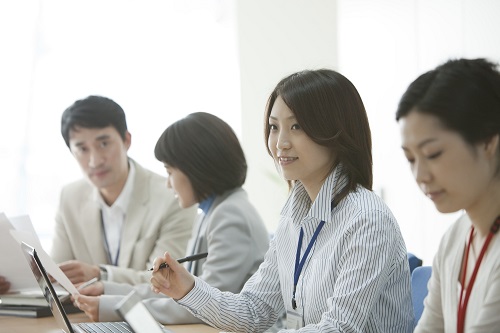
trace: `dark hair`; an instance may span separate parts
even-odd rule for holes
[[[242,186],[245,182],[247,170],[247,163],[242,148],[236,135],[230,126],[221,119],[214,115],[202,112],[191,114],[169,126],[158,139],[155,149],[155,156],[158,160],[182,171],[190,179],[198,203],[213,194],[219,195],[228,190]]]
[[[335,71],[326,69],[307,70],[293,74],[281,80],[270,95],[266,108],[265,119],[265,139],[267,144],[270,135],[269,118],[276,99],[280,96],[294,114],[299,124],[306,134],[317,144],[330,148],[336,158],[336,162],[332,167],[331,172],[340,162],[343,166],[342,173],[348,178],[348,183],[335,198],[336,203],[343,199],[348,193],[355,190],[358,184],[370,190],[372,186],[372,171],[371,134],[367,116],[361,97],[354,86],[346,77]],[[269,148],[266,143],[267,151],[271,155]],[[293,186],[290,180],[289,187]]]
[[[436,116],[444,127],[460,134],[468,144],[473,144],[486,141],[495,135],[500,133],[500,74],[496,68],[496,65],[484,59],[458,59],[449,61],[423,74],[410,84],[400,101],[396,114],[396,120],[403,118],[410,112],[414,110],[419,112]]]
[[[61,120],[61,133],[67,146],[69,147],[69,132],[77,127],[90,128],[103,128],[109,126],[113,126],[118,132],[123,139],[125,139],[127,128],[125,114],[122,108],[115,102],[108,98],[100,96],[90,96],[76,101],[63,112]]]

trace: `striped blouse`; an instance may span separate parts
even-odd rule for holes
[[[282,211],[280,223],[263,262],[256,273],[249,279],[240,294],[223,292],[211,287],[200,279],[195,279],[195,286],[179,303],[187,308],[195,315],[211,325],[223,330],[235,332],[263,332],[275,323],[280,313],[291,310],[295,262],[300,230],[304,231],[301,253],[301,259],[320,221],[324,220],[325,224],[311,250],[300,275],[296,289],[296,311],[302,315],[304,327],[297,331],[304,332],[411,332],[413,328],[413,311],[411,297],[410,275],[405,244],[396,221],[389,209],[376,194],[360,186],[355,191],[350,193],[332,210],[331,203],[336,192],[346,184],[340,165],[325,181],[315,201],[311,202],[301,182],[296,183]]]

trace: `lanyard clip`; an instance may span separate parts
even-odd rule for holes
[[[296,286],[295,284],[293,288],[292,299],[292,307],[294,311],[297,307],[295,298],[296,290]]]

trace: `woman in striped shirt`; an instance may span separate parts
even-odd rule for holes
[[[290,194],[281,214],[281,219],[264,261],[239,294],[223,293],[191,275],[168,254],[155,260],[154,271],[151,281],[153,291],[169,295],[204,321],[222,330],[240,332],[262,332],[269,328],[284,310],[287,315],[287,331],[314,332],[408,332],[412,331],[413,313],[411,301],[409,268],[405,245],[395,218],[380,198],[372,192],[372,163],[370,130],[365,109],[357,90],[348,79],[335,71],[323,70],[297,72],[281,80],[270,95],[266,109],[265,137],[268,151],[274,160],[278,170],[290,185]],[[170,267],[166,269],[157,269],[165,261]]]

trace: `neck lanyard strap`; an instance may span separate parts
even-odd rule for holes
[[[113,261],[110,250],[107,238],[106,229],[104,223],[102,208],[100,212],[101,218],[101,224],[103,233],[104,243],[105,248],[107,253],[109,263],[114,266],[118,266],[118,260],[120,252],[121,242],[121,233],[120,235],[119,244],[116,255]]]
[[[188,255],[193,255],[197,253],[197,249],[199,244],[200,239],[200,235],[201,229],[203,225],[206,215],[203,211],[203,216],[199,217],[201,218],[201,220],[199,224],[198,229],[196,236],[196,237],[194,240],[191,253]],[[193,261],[189,261],[188,264],[187,271],[193,274],[196,273],[192,271],[193,267]]]
[[[460,296],[458,308],[457,323],[457,333],[464,333],[464,328],[466,311],[471,292],[473,286],[480,266],[485,253],[491,241],[493,236],[497,233],[500,228],[500,216],[498,216],[493,224],[482,248],[479,256],[477,260],[467,288],[465,288],[465,280],[467,268],[468,257],[473,237],[474,227],[472,226],[465,254],[464,262],[462,270],[462,275],[461,282],[462,286]]]
[[[325,223],[325,221],[321,221],[313,235],[301,260],[300,255],[304,233],[303,228],[301,227],[298,244],[297,248],[295,265],[294,276],[294,282],[292,298],[292,308],[295,309],[297,308],[295,298],[296,288],[300,274],[306,261],[310,251],[314,244],[319,234]]]

